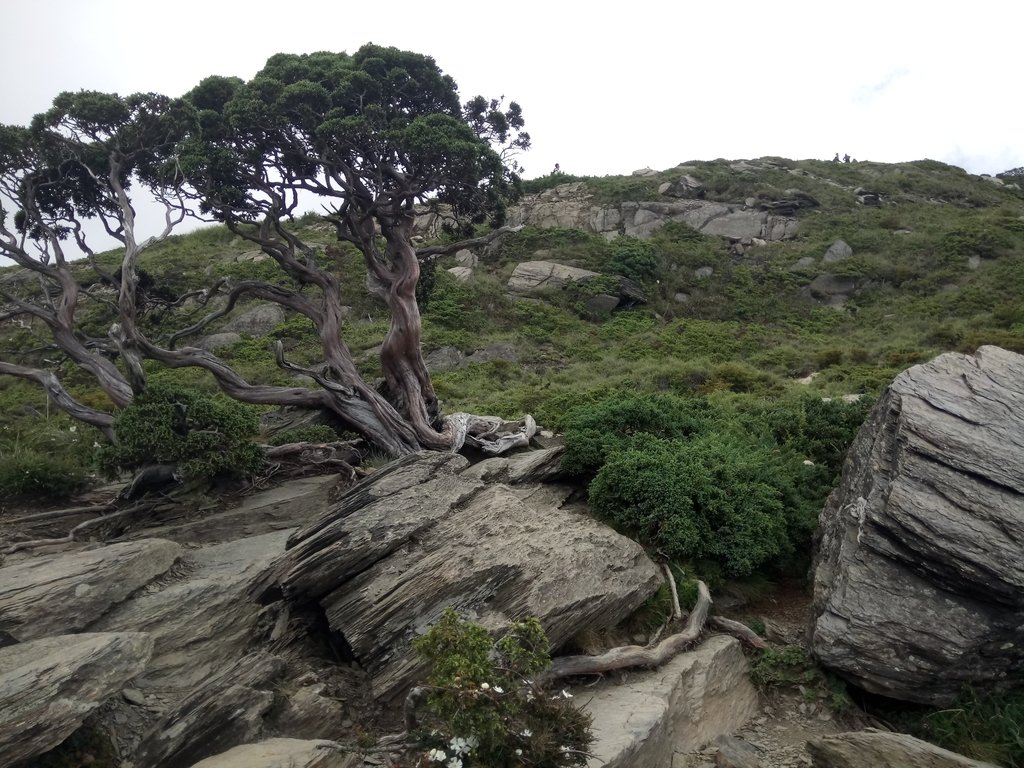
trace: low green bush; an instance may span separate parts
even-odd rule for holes
[[[556,692],[545,689],[535,681],[550,664],[547,639],[537,619],[530,618],[512,625],[501,639],[495,642],[484,628],[462,619],[450,608],[428,632],[413,642],[420,660],[431,666],[427,715],[417,735],[423,745],[423,764],[439,763],[454,768],[515,768],[531,766],[554,768],[586,765],[591,741],[590,716],[575,707],[567,691]]]
[[[589,499],[593,510],[674,560],[689,561],[707,559],[721,564],[727,575],[735,576],[749,575],[766,562],[787,556],[792,546],[787,533],[786,511],[780,486],[780,465],[771,452],[716,433],[684,442],[637,436],[631,448],[610,455],[589,487]]]
[[[99,454],[103,470],[111,475],[156,463],[177,463],[186,477],[210,479],[220,475],[243,476],[259,467],[262,461],[262,452],[252,441],[259,427],[255,409],[221,395],[207,395],[175,385],[151,382],[145,391],[138,396],[133,404],[118,413],[113,424],[119,443],[104,448]]]

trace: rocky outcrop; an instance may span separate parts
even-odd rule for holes
[[[283,660],[264,652],[245,657],[229,666],[191,693],[176,707],[159,721],[143,739],[136,754],[135,763],[150,768],[187,768],[200,760],[237,745],[259,740],[263,729],[263,719],[274,703],[272,684],[283,675],[287,665]]]
[[[770,241],[791,238],[797,234],[798,224],[796,219],[772,210],[765,210],[755,201],[755,207],[693,199],[674,199],[670,201],[644,201],[602,205],[595,203],[583,181],[558,186],[537,195],[529,197],[509,211],[509,224],[516,226],[522,225],[543,228],[573,228],[610,237],[624,235],[645,239],[669,222],[683,222],[706,234],[718,235],[732,239],[758,238]],[[792,210],[803,205],[800,199],[792,203]]]
[[[588,766],[610,768],[630,768],[635,765],[650,768],[671,768],[674,753],[697,749],[718,736],[738,729],[759,710],[757,693],[749,680],[747,663],[738,641],[730,637],[713,636],[693,651],[681,654],[659,669],[631,674],[622,684],[605,683],[587,691],[584,709],[592,715],[595,740]]]
[[[99,633],[54,636],[0,648],[0,753],[6,765],[13,765],[52,749],[71,734],[89,714],[122,688],[125,682],[141,672],[153,649],[152,639],[143,633]]]
[[[525,615],[537,615],[556,649],[582,629],[614,626],[653,592],[661,580],[656,568],[636,544],[595,521],[551,507],[542,510],[521,500],[511,489],[459,474],[469,465],[463,456],[424,452],[398,461],[353,487],[322,519],[289,538],[287,554],[270,568],[255,592],[265,601],[283,596],[292,604],[320,603],[331,629],[342,634],[362,668],[370,674],[375,697],[392,702],[403,697],[421,672],[409,643],[427,630],[449,605],[494,631]]]
[[[1024,649],[1019,628],[1024,625],[1024,398],[1024,357],[989,345],[972,356],[950,353],[900,374],[875,407],[849,451],[842,479],[823,510],[814,567],[814,616],[810,643],[816,656],[826,666],[864,689],[900,699],[934,705],[951,703],[966,682],[980,690],[1004,688],[1024,672]]]
[[[78,552],[32,557],[0,569],[0,640],[23,642],[39,638],[82,631],[134,592],[168,570],[183,552],[175,542],[158,539],[141,539]]]
[[[864,731],[844,733],[809,741],[807,746],[815,768],[997,768],[991,764],[970,759],[908,735],[868,729]]]
[[[694,177],[688,174],[685,174],[677,180],[672,182],[666,182],[659,186],[658,193],[663,196],[670,197],[690,199],[700,199],[704,198],[706,190],[704,184]]]
[[[146,666],[145,680],[137,686],[146,692],[155,691],[185,693],[242,657],[250,645],[261,608],[246,596],[250,584],[283,550],[288,531],[280,531],[194,549],[175,578],[161,581],[132,600],[119,606],[89,628],[104,631],[143,631],[151,633],[154,644],[153,657]]]

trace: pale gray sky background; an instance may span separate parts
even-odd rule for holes
[[[249,78],[276,52],[353,51],[367,41],[430,54],[459,84],[464,99],[477,93],[520,101],[534,147],[521,158],[527,178],[548,173],[557,161],[568,174],[623,174],[645,166],[663,170],[687,160],[777,155],[797,159],[849,153],[857,159],[893,162],[930,158],[958,165],[974,173],[995,173],[1024,164],[1022,74],[1019,41],[1024,5],[1013,0],[976,0],[966,3],[857,0],[594,3],[521,0],[506,3],[315,0],[185,1],[159,3],[143,0],[0,0],[0,72],[0,122],[25,124],[62,90],[155,91],[178,96],[211,73]]]

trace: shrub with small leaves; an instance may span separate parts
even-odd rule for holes
[[[568,690],[549,691],[535,681],[550,664],[547,639],[536,617],[513,624],[502,638],[495,643],[484,628],[461,619],[455,611],[449,608],[432,629],[413,643],[420,659],[430,664],[428,712],[419,735],[425,748],[420,765],[438,764],[450,768],[535,766],[539,768],[557,768],[586,765],[591,738],[590,716],[574,707]]]
[[[119,413],[113,422],[118,443],[103,449],[100,458],[102,468],[109,474],[132,470],[155,463],[176,463],[187,478],[211,478],[221,475],[242,476],[257,469],[262,461],[262,451],[251,441],[258,428],[258,417],[252,408],[221,395],[208,395],[165,383],[151,383],[133,404]]]
[[[326,425],[310,425],[305,427],[299,427],[282,431],[272,436],[267,442],[272,446],[277,446],[300,442],[323,443],[338,441],[340,436],[330,427]]]

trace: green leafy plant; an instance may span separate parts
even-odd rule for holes
[[[551,692],[536,681],[550,663],[547,638],[535,617],[514,624],[496,643],[484,628],[461,619],[455,611],[448,608],[435,626],[413,643],[421,660],[430,664],[428,715],[420,731],[427,763],[442,763],[450,768],[539,766],[550,768],[586,765],[591,739],[589,716],[573,706],[568,691]]]
[[[253,409],[223,396],[202,394],[171,384],[151,383],[129,407],[119,412],[113,424],[119,443],[104,448],[100,454],[101,467],[111,474],[155,463],[177,463],[186,477],[209,479],[221,475],[243,475],[258,468],[262,460],[262,452],[251,440],[258,430],[258,417]]]
[[[1012,768],[1024,768],[1024,690],[984,694],[966,687],[953,706],[924,714],[911,729],[923,738],[944,747],[976,759],[992,762]]]

